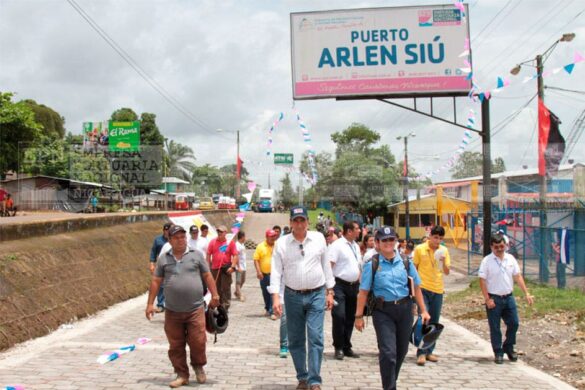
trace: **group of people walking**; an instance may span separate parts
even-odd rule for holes
[[[401,366],[407,354],[415,312],[424,323],[439,324],[444,294],[443,277],[450,274],[451,260],[448,249],[442,243],[446,231],[440,226],[433,227],[427,240],[416,247],[412,241],[400,241],[395,229],[385,225],[372,232],[363,232],[355,221],[345,221],[339,237],[335,231],[318,232],[309,230],[308,212],[302,205],[290,209],[290,234],[282,235],[278,226],[265,230],[265,241],[257,245],[253,259],[264,302],[263,314],[274,320],[280,319],[280,357],[287,357],[290,352],[296,372],[297,389],[320,390],[322,384],[321,369],[324,347],[324,319],[326,311],[331,310],[334,357],[339,360],[360,358],[352,344],[353,329],[364,331],[364,315],[372,316],[379,352],[379,365],[383,389],[395,389]],[[205,320],[203,299],[204,285],[211,294],[210,309],[220,305],[229,310],[231,299],[232,274],[236,274],[235,297],[241,301],[245,300],[242,290],[246,275],[245,232],[239,231],[231,242],[227,242],[225,226],[216,227],[218,236],[203,245],[197,234],[204,228],[191,227],[189,242],[183,227],[167,225],[163,226],[163,234],[155,239],[151,253],[151,269],[153,275],[146,312],[149,320],[156,311],[165,312],[165,330],[169,343],[169,357],[177,375],[170,387],[178,387],[188,383],[189,375],[186,360],[185,344],[190,346],[192,364],[199,383],[205,383]],[[492,253],[483,260],[479,271],[480,283],[489,320],[490,335],[496,363],[501,364],[505,353],[512,362],[518,358],[514,348],[518,317],[512,292],[513,282],[517,282],[531,305],[532,299],[527,290],[515,259],[507,253],[502,236],[496,233],[492,238]],[[417,350],[417,364],[422,367],[428,362],[439,362],[433,346]],[[503,343],[500,328],[501,318],[507,326],[506,339]],[[356,241],[361,234],[363,238],[362,248]],[[159,296],[156,310],[153,303],[158,292]],[[166,240],[171,250],[165,251]],[[160,296],[164,284],[164,297]]]

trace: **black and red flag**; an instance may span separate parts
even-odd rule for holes
[[[237,159],[236,174],[238,181],[241,177],[241,171],[243,163],[243,162],[239,156],[238,154]]]
[[[538,106],[539,129],[538,146],[538,160],[539,176],[545,175],[549,177],[557,173],[561,161],[564,155],[565,149],[565,139],[561,134],[559,128],[560,122],[559,118],[546,107],[543,101],[539,97]]]

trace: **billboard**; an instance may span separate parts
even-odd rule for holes
[[[83,150],[108,150],[108,126],[107,122],[83,122]]]
[[[461,69],[466,67],[464,60],[472,61],[469,55],[461,57],[469,38],[469,28],[466,18],[456,6],[446,5],[377,8],[294,13],[290,15],[293,83],[293,99],[303,99],[376,96],[383,97],[434,96],[465,96],[471,88],[471,81]],[[466,3],[465,14],[468,15]]]
[[[138,121],[121,122],[117,121],[109,121],[109,151],[127,151],[132,152],[139,151],[140,145],[140,122]]]

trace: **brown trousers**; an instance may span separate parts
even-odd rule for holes
[[[165,321],[164,328],[169,344],[168,356],[174,369],[178,376],[189,379],[189,369],[187,363],[187,359],[185,346],[188,344],[190,352],[191,366],[203,366],[207,363],[206,356],[206,343],[205,312],[203,306],[192,312],[174,312],[167,309],[165,312]]]
[[[231,301],[231,293],[232,275],[225,272],[220,269],[213,270],[212,268],[211,272],[213,277],[216,282],[218,293],[220,297],[220,303],[226,310],[229,309]],[[218,272],[221,273],[218,278]]]

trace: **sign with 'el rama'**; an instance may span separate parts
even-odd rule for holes
[[[109,151],[128,151],[132,152],[139,151],[140,147],[140,122],[138,121],[121,122],[115,121],[109,121]]]
[[[294,161],[293,154],[281,153],[275,153],[274,156],[274,163],[277,164],[283,164],[292,165]]]
[[[398,97],[415,96],[466,96],[471,88],[471,79],[460,68],[470,68],[471,60],[470,54],[461,55],[469,41],[468,7],[465,3],[465,15],[453,4],[445,5],[381,8],[292,13],[290,17],[292,39],[293,99],[303,99],[372,96]]]

